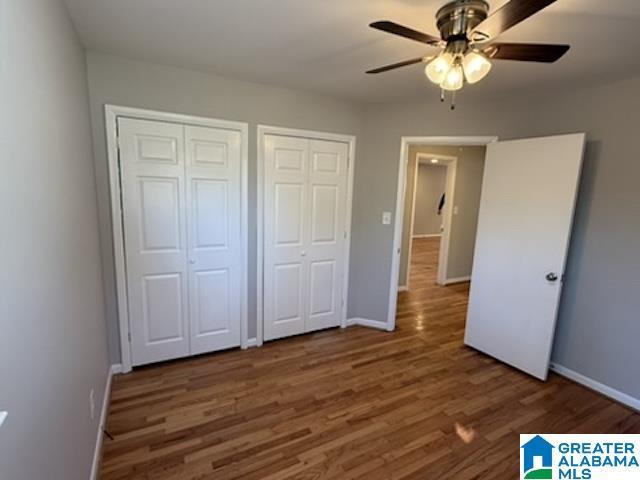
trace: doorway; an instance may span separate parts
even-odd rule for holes
[[[418,145],[411,148],[409,153],[404,218],[401,258],[399,291],[409,291],[411,287],[412,254],[414,241],[421,245],[437,245],[438,255],[435,262],[436,280],[441,285],[446,284],[446,278],[448,255],[447,250],[450,240],[453,210],[451,206],[454,198],[458,157],[437,153],[438,147],[434,147],[433,151],[424,152],[425,147]],[[450,148],[455,152],[455,147]]]
[[[394,257],[392,263],[392,270],[387,329],[395,328],[398,293],[411,288],[411,254],[414,241],[412,233],[415,227],[416,170],[419,164],[436,164],[445,165],[447,169],[444,204],[441,212],[442,220],[442,231],[440,237],[433,237],[435,241],[418,243],[430,243],[432,251],[437,245],[437,264],[430,267],[436,269],[435,281],[439,286],[469,280],[475,236],[470,239],[456,225],[460,219],[470,225],[475,234],[476,225],[464,217],[471,216],[477,218],[477,207],[482,182],[475,186],[472,196],[475,200],[475,206],[467,207],[470,199],[465,199],[465,208],[456,207],[456,194],[461,199],[465,198],[467,188],[462,187],[456,188],[456,184],[466,183],[459,178],[468,176],[482,179],[484,152],[474,152],[480,161],[474,170],[464,175],[460,174],[460,156],[465,150],[484,149],[488,143],[497,142],[497,137],[487,136],[483,137],[402,137],[398,181],[398,191],[394,232]],[[456,245],[455,250],[465,252],[465,255],[457,255],[455,265],[449,265],[451,260],[450,247],[452,243]],[[464,165],[474,165],[474,160],[467,160]],[[456,244],[458,238],[464,240]]]
[[[585,134],[580,133],[488,143],[482,177],[482,194],[479,200],[471,267],[473,271],[464,339],[464,343],[543,380],[547,377],[562,285],[584,148]],[[392,265],[390,316],[388,320],[395,327],[395,318],[402,245],[403,209],[407,194],[407,167],[410,157],[410,145],[421,145],[420,139],[403,139],[399,177],[396,225]],[[457,210],[458,197],[454,194],[454,218]],[[454,243],[449,242],[449,254]]]

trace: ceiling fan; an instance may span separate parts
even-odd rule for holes
[[[515,60],[519,61],[553,63],[563,56],[570,49],[569,45],[493,42],[497,36],[555,2],[557,0],[511,0],[489,16],[489,4],[484,0],[456,0],[443,6],[436,14],[437,27],[440,32],[440,38],[388,21],[380,21],[370,24],[372,28],[387,32],[442,49],[439,54],[415,58],[368,71],[367,74],[376,74],[418,63],[427,63],[425,73],[430,80],[441,87],[441,101],[445,100],[445,92],[452,92],[451,108],[455,108],[455,92],[463,88],[466,83],[473,84],[483,79],[491,69],[491,60]]]

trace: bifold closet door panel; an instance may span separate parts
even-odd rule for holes
[[[305,260],[308,237],[308,229],[306,228],[307,186],[309,155],[309,141],[305,139],[268,135],[264,139],[264,294],[264,339],[269,340],[304,333],[307,306],[308,278],[308,264]]]
[[[241,184],[242,135],[239,131],[231,130],[185,126],[186,154],[186,183],[188,244],[189,312],[191,330],[191,354],[197,354],[239,346],[241,337],[240,329],[242,297]]]
[[[305,229],[308,233],[307,237],[308,287],[307,310],[305,330],[310,331],[339,326],[341,321],[343,294],[343,282],[345,267],[344,251],[347,196],[348,162],[348,144],[328,141],[312,140],[308,143],[310,153],[308,191],[306,209],[308,213]]]
[[[190,355],[187,281],[187,246],[185,208],[185,182],[184,129],[181,125],[122,118],[118,120],[120,141],[120,156],[128,297],[128,310],[130,322],[133,366]]]

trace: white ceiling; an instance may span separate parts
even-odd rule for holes
[[[419,95],[438,95],[437,89],[426,82],[419,65],[375,76],[363,73],[368,69],[433,52],[428,46],[370,29],[368,23],[386,18],[436,35],[435,12],[446,0],[66,0],[72,17],[87,48],[131,58],[196,69],[247,80],[317,92],[364,102],[379,102],[414,98]],[[640,19],[640,0],[560,0],[499,38],[504,41],[571,43],[573,49],[557,63],[550,65],[497,61],[489,77],[479,84],[467,88],[470,94],[490,94],[523,88],[532,89],[564,87],[568,84],[588,84],[640,73],[638,23]],[[492,10],[503,4],[506,0],[493,0]]]

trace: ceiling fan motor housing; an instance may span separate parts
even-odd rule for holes
[[[468,36],[472,30],[488,17],[489,5],[485,0],[457,0],[444,5],[437,13],[437,27],[440,32],[442,39],[449,43],[463,40],[465,41],[472,40]]]

